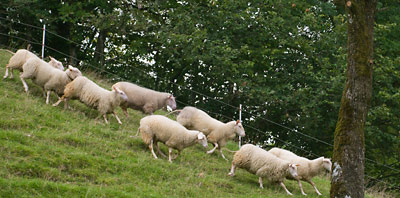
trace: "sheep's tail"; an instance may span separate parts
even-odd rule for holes
[[[167,116],[173,113],[180,112],[183,110],[181,109],[177,110],[176,110],[169,112],[167,115],[166,113]]]
[[[9,50],[5,49],[1,49],[1,50],[11,53],[13,56],[15,53]]]
[[[222,149],[232,153],[235,153],[240,150],[234,151],[233,151],[225,147],[223,148]]]

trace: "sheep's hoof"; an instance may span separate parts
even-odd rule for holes
[[[229,172],[228,175],[232,177],[236,175],[235,174],[231,172]]]

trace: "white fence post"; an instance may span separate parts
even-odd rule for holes
[[[45,39],[46,26],[44,23],[43,28],[43,32],[42,47],[42,59],[44,59],[44,53]]]
[[[239,118],[240,124],[242,121],[242,114],[241,116],[242,112],[242,104],[240,104],[239,111]],[[241,147],[241,136],[239,136],[239,150]]]

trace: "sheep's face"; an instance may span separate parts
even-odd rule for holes
[[[56,68],[61,70],[64,71],[64,68],[61,62],[57,60],[50,56],[50,61],[47,63],[49,64]]]
[[[245,135],[245,131],[242,125],[239,120],[237,121],[236,122],[234,129],[235,127],[235,133],[239,136],[244,137]]]
[[[295,164],[289,164],[288,170],[290,175],[294,178],[297,178],[298,176],[297,167],[301,165]]]
[[[120,97],[123,101],[127,101],[128,99],[127,95],[121,90],[114,86],[112,86],[112,88],[115,93],[116,95],[117,93],[117,97]]]
[[[82,76],[82,74],[79,69],[76,68],[70,65],[69,65],[67,70],[66,71],[67,74],[72,80],[79,76]]]
[[[325,170],[329,171],[329,173],[331,173],[332,163],[330,159],[328,158],[324,158],[323,161],[323,166]]]
[[[206,136],[201,132],[198,134],[198,140],[199,144],[200,144],[204,147],[206,147],[204,148],[208,147],[208,144]]]
[[[168,106],[173,110],[177,109],[176,108],[176,103],[175,98],[174,96],[170,94],[168,97],[167,95],[166,104]]]

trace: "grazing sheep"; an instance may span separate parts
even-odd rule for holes
[[[112,86],[114,86],[125,92],[128,97],[127,101],[121,103],[120,105],[125,115],[128,116],[127,108],[130,108],[141,111],[146,114],[153,114],[157,110],[169,106],[172,110],[176,110],[176,103],[175,99],[172,94],[162,92],[158,92],[153,90],[138,86],[138,85],[127,82],[118,82]]]
[[[206,135],[209,142],[214,144],[214,148],[207,152],[209,154],[213,153],[217,147],[222,156],[226,161],[226,159],[222,152],[222,148],[226,145],[227,141],[234,139],[236,135],[243,137],[245,136],[245,131],[242,125],[239,121],[233,121],[226,123],[221,122],[211,117],[203,111],[191,106],[188,106],[181,110],[181,111],[177,117],[177,121],[184,126],[189,129],[198,130],[202,132]]]
[[[140,120],[140,126],[138,130],[141,132],[142,138],[145,144],[149,145],[149,148],[156,159],[157,157],[153,149],[153,143],[160,154],[162,154],[158,146],[158,142],[162,142],[168,147],[169,155],[169,162],[176,158],[184,148],[194,145],[196,143],[200,143],[202,146],[207,147],[207,139],[205,135],[201,132],[193,130],[188,130],[177,122],[166,117],[161,115],[151,115],[145,117]],[[172,149],[178,150],[178,154],[172,159]]]
[[[22,68],[26,61],[31,58],[35,58],[40,59],[40,58],[36,56],[36,55],[29,51],[24,49],[20,49],[10,58],[9,62],[6,66],[6,70],[3,79],[7,78],[9,74],[9,68],[11,73],[10,78],[13,78],[13,70],[16,69],[22,71]],[[64,68],[61,62],[58,61],[52,57],[50,57],[50,61],[48,63],[55,68],[62,70],[64,70]]]
[[[231,169],[228,175],[233,176],[235,175],[235,168],[237,167],[242,168],[253,174],[257,175],[259,178],[259,183],[261,188],[263,188],[263,183],[262,178],[266,178],[272,182],[279,183],[289,195],[292,195],[285,186],[283,182],[286,177],[290,176],[296,179],[297,175],[297,164],[291,164],[290,162],[281,159],[262,149],[251,144],[246,144],[241,147],[240,150],[235,153],[232,163]]]
[[[108,121],[105,114],[112,113],[120,125],[122,123],[114,111],[116,107],[120,105],[121,101],[127,100],[127,96],[124,92],[113,86],[111,91],[102,88],[92,81],[87,78],[83,76],[79,76],[71,82],[67,84],[64,90],[64,95],[52,106],[57,106],[60,102],[64,100],[64,108],[68,108],[68,99],[78,99],[82,102],[88,106],[95,108],[99,111],[99,118],[102,114],[107,125]]]
[[[273,148],[268,151],[268,152],[278,157],[279,158],[286,160],[292,163],[300,164],[300,167],[298,169],[298,178],[294,178],[289,176],[288,179],[293,179],[297,180],[302,194],[306,195],[303,190],[302,185],[300,181],[301,180],[305,181],[311,184],[314,188],[318,195],[322,195],[320,193],[311,179],[316,176],[323,172],[324,172],[324,170],[331,172],[332,163],[331,163],[330,159],[322,157],[312,160],[310,160],[306,158],[298,156],[295,154],[287,150],[278,148]]]
[[[34,83],[38,85],[43,88],[46,98],[46,104],[50,103],[49,102],[50,92],[53,91],[58,95],[63,95],[64,87],[70,82],[77,77],[82,75],[79,69],[75,68],[71,66],[65,71],[60,70],[53,67],[49,64],[40,59],[36,58],[29,58],[23,66],[23,71],[20,75],[20,78],[23,84],[25,91],[28,92],[28,86],[25,79],[32,79]]]

